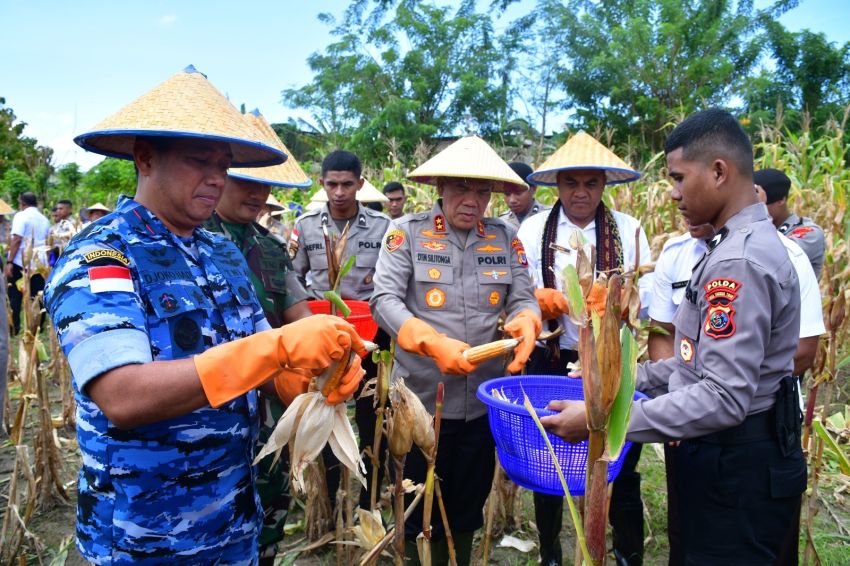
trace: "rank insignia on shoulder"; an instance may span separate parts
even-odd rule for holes
[[[706,335],[715,339],[730,338],[735,333],[736,329],[734,318],[735,310],[732,305],[737,296],[741,286],[738,281],[727,278],[717,278],[708,282],[703,287],[706,293],[706,299],[709,303],[706,318],[702,329]]]
[[[528,263],[525,250],[521,240],[515,237],[512,241],[511,245],[514,249],[516,251],[519,263],[524,267],[528,267]]]
[[[392,229],[387,235],[385,239],[385,248],[387,252],[392,253],[399,249],[404,244],[405,238],[405,231],[398,229]]]
[[[430,288],[426,293],[425,300],[426,298],[426,304],[431,308],[440,308],[445,304],[446,296],[444,291],[438,288]]]
[[[434,217],[434,231],[441,233],[445,233],[446,231],[445,219],[443,215],[438,215]]]
[[[297,254],[299,247],[299,232],[296,226],[292,231],[290,236],[289,245],[289,256],[291,260],[295,258]]]
[[[693,343],[690,339],[686,337],[682,337],[680,341],[680,356],[684,362],[689,363],[692,361],[694,354],[694,347]]]
[[[789,232],[787,236],[797,238],[799,239],[814,231],[814,228],[807,226],[801,226]]]
[[[477,231],[479,236],[484,237],[486,234],[484,225],[483,221],[479,220],[477,226]]]
[[[117,250],[111,248],[95,249],[87,253],[83,256],[85,262],[89,264],[98,262],[102,265],[113,264],[116,262],[129,267],[130,261],[124,254]]]

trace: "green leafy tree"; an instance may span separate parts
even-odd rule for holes
[[[726,106],[749,75],[763,51],[763,22],[771,20],[796,3],[791,1],[778,2],[767,10],[755,11],[751,1],[701,0],[686,2],[675,0],[540,0],[535,10],[541,34],[552,39],[555,46],[549,56],[561,58],[564,63],[557,69],[557,79],[566,96],[562,107],[572,113],[569,125],[600,134],[607,132],[614,142],[636,148],[645,156],[660,149],[670,122],[709,105]]]
[[[4,175],[7,170],[14,168],[29,175],[34,183],[34,191],[44,197],[54,168],[52,164],[53,152],[51,148],[37,145],[37,140],[24,135],[26,123],[18,120],[12,109],[6,105],[5,98],[0,97],[0,176]]]
[[[25,192],[35,192],[35,185],[31,177],[25,173],[15,168],[11,168],[6,170],[0,182],[0,188],[2,188],[2,193],[8,198],[8,202],[12,207],[17,208],[18,199],[21,194]]]
[[[86,173],[81,182],[82,193],[79,204],[80,207],[100,202],[110,206],[115,204],[119,195],[135,195],[136,181],[136,175],[134,165],[132,161],[110,158],[106,158]]]
[[[329,145],[349,147],[368,160],[386,161],[387,154],[394,150],[409,158],[421,141],[470,129],[487,136],[500,131],[511,115],[509,82],[513,58],[505,55],[500,37],[494,30],[490,14],[476,12],[475,0],[466,0],[453,7],[411,0],[395,2],[354,1],[337,25],[332,17],[326,14],[321,18],[330,25],[336,25],[333,32],[339,39],[322,51],[313,54],[307,59],[315,77],[308,85],[283,91],[283,102],[292,107],[310,110],[313,121],[301,121],[301,126],[326,136]]]

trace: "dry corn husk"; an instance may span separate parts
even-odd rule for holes
[[[363,549],[370,550],[383,540],[386,535],[386,530],[383,524],[381,514],[377,509],[373,511],[369,511],[358,507],[356,511],[359,520],[358,524],[353,529],[357,545]]]
[[[320,391],[311,391],[297,396],[287,408],[283,416],[279,420],[269,439],[255,459],[255,464],[268,455],[274,453],[275,462],[286,445],[290,446],[292,484],[299,493],[303,494],[306,490],[303,474],[307,466],[318,457],[325,445],[329,444],[334,454],[341,463],[346,466],[365,487],[365,466],[361,457],[356,437],[347,416],[345,403],[331,405],[325,404],[325,395]],[[324,387],[328,381],[341,373],[357,353],[351,352],[326,370],[317,380],[319,387]],[[367,343],[367,349],[372,345]]]

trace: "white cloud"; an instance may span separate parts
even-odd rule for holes
[[[167,14],[160,17],[158,23],[159,27],[164,28],[168,28],[172,27],[175,22],[176,22],[177,18],[176,14]]]

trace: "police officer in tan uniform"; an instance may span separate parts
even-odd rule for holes
[[[445,382],[445,396],[436,471],[442,482],[442,492],[460,564],[469,564],[473,533],[483,524],[482,508],[490,488],[494,469],[494,445],[489,429],[485,406],[476,398],[476,389],[484,380],[504,374],[503,359],[489,360],[475,366],[461,356],[464,349],[501,338],[498,326],[499,316],[506,316],[505,332],[524,338],[508,371],[520,371],[532,349],[541,324],[523,249],[512,228],[497,219],[483,217],[493,191],[501,191],[505,185],[519,186],[522,182],[484,141],[471,135],[459,140],[408,175],[411,180],[435,184],[440,198],[429,212],[411,214],[393,221],[380,253],[370,305],[379,324],[398,340],[393,378],[402,377],[433,415],[438,382]],[[420,483],[425,477],[425,461],[415,449],[407,458],[404,476]],[[443,527],[437,520],[433,526],[434,563],[444,563],[447,558]],[[420,509],[405,524],[409,558],[416,555],[414,539],[422,529]]]
[[[389,219],[386,215],[363,206],[356,199],[356,193],[363,186],[362,167],[359,159],[351,152],[338,150],[329,154],[323,161],[320,182],[328,196],[328,203],[321,208],[304,214],[298,218],[290,238],[290,252],[295,270],[303,284],[307,285],[307,273],[310,272],[309,294],[323,300],[323,293],[333,287],[333,282],[328,282],[328,258],[325,247],[324,233],[339,236],[348,222],[349,228],[348,237],[342,259],[344,263],[350,255],[356,258],[353,267],[341,280],[339,291],[341,298],[368,301],[372,293],[374,272],[382,239],[389,225]]]
[[[801,495],[806,485],[806,468],[800,444],[800,414],[796,379],[791,376],[800,327],[800,291],[796,273],[763,204],[759,203],[753,190],[752,144],[734,117],[722,110],[711,109],[690,116],[671,133],[665,144],[669,173],[674,183],[672,196],[689,225],[712,224],[717,231],[703,259],[696,266],[674,320],[676,357],[638,366],[637,388],[653,398],[634,403],[627,438],[641,442],[683,441],[675,451],[675,485],[681,508],[682,551],[684,564],[774,564],[781,555],[788,531],[794,527]],[[557,401],[549,405],[561,413],[542,419],[545,426],[572,443],[587,435],[584,403]]]

